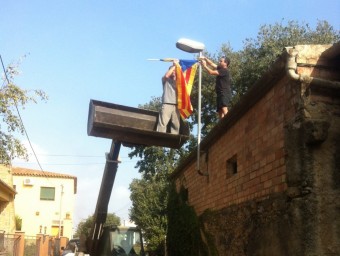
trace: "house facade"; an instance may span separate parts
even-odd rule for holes
[[[37,234],[45,234],[57,237],[61,236],[71,238],[73,234],[73,224],[75,200],[77,189],[77,177],[65,174],[14,167],[11,170],[13,178],[13,186],[16,192],[14,203],[16,216],[22,219],[22,223],[21,230],[28,236],[34,236]]]
[[[16,192],[13,188],[12,176],[10,174],[10,170],[4,166],[0,164],[0,232],[10,233],[14,233],[16,229],[15,220],[14,200],[15,198]]]
[[[273,65],[228,114],[225,118],[221,120],[201,142],[199,159],[196,152],[192,152],[179,166],[172,175],[178,192],[186,190],[185,203],[191,206],[200,220],[202,240],[207,244],[211,255],[340,255],[340,146],[340,43],[332,45],[301,45],[286,48]],[[176,246],[170,242],[169,247]]]

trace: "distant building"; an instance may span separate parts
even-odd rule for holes
[[[15,207],[15,214],[22,219],[22,226],[21,230],[27,235],[35,236],[37,234],[47,234],[53,236],[59,236],[59,226],[61,230],[60,235],[71,238],[73,234],[73,226],[75,199],[77,191],[77,178],[71,175],[14,167],[12,168],[13,186],[17,193],[14,201]]]

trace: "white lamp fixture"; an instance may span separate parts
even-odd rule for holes
[[[199,53],[203,51],[205,47],[203,43],[198,42],[188,39],[182,38],[178,40],[176,44],[176,47],[181,50],[190,53]]]

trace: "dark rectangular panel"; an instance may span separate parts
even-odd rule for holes
[[[122,142],[124,144],[136,145],[157,146],[175,148],[179,148],[189,139],[189,131],[188,124],[181,119],[181,125],[180,134],[176,135],[174,134],[157,132],[156,130],[158,119],[158,112],[149,110],[124,106],[116,104],[103,102],[94,100],[91,100],[89,108],[88,129],[88,135],[93,136],[107,138]]]

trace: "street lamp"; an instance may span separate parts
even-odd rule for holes
[[[202,68],[200,64],[199,66],[199,75],[198,96],[198,113],[197,134],[197,138],[198,142],[197,149],[197,161],[196,168],[199,174],[203,175],[203,174],[200,170],[200,153],[201,127],[201,88],[202,72]],[[188,39],[182,38],[177,41],[176,46],[179,49],[186,52],[191,53],[199,53],[199,57],[203,56],[202,55],[202,52],[205,48],[204,44],[199,42]]]
[[[204,44],[199,42],[188,39],[181,38],[183,39],[179,39],[176,43],[176,47],[181,50],[190,53],[201,53],[204,49],[205,48]]]

